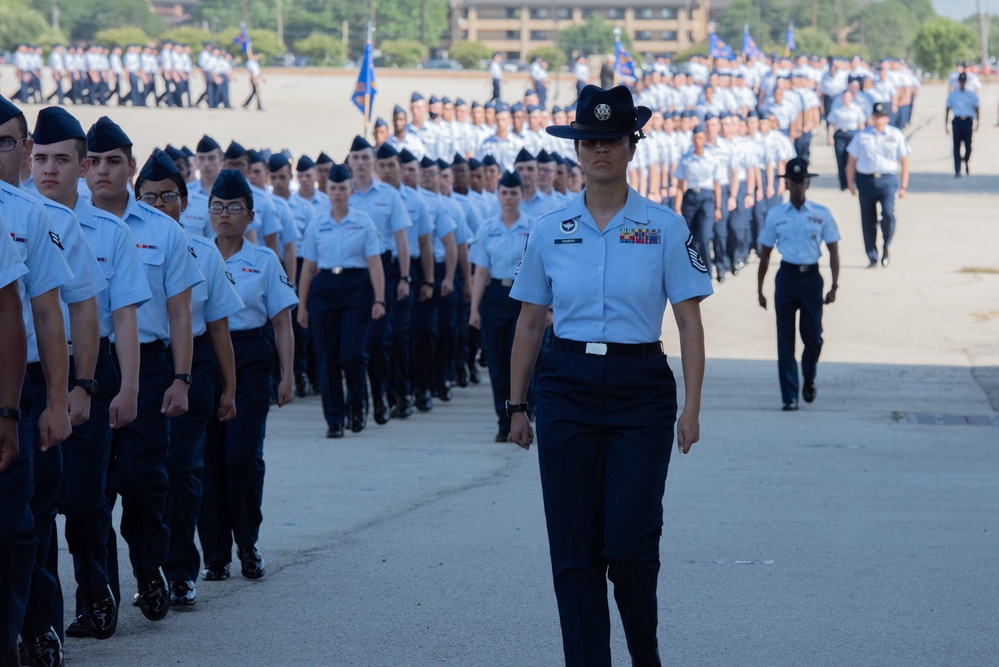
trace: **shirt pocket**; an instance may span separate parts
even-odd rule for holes
[[[146,273],[149,282],[154,294],[158,292],[165,293],[164,281],[165,267],[165,254],[162,250],[156,249],[139,249],[140,260]]]

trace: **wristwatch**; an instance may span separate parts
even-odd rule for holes
[[[403,282],[408,283],[406,284],[412,283],[412,277],[407,275],[400,278]]]
[[[20,412],[17,408],[3,407],[0,410],[0,418],[7,418],[12,419],[16,422],[20,420]]]
[[[175,374],[174,377],[175,380],[180,380],[184,382],[189,386],[192,384],[193,378],[192,374]]]
[[[93,397],[99,392],[99,385],[97,381],[93,379],[76,379],[73,384],[74,387],[82,387],[89,396]]]
[[[524,402],[525,403],[514,404],[509,400],[505,401],[506,412],[508,417],[512,417],[513,414],[519,412],[526,413],[528,410],[528,403]]]

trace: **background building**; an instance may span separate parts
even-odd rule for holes
[[[559,31],[573,24],[584,24],[590,17],[598,16],[611,25],[618,26],[631,36],[633,53],[678,53],[708,38],[709,0],[515,0],[512,4],[494,0],[454,0],[452,5],[450,33],[451,43],[477,40],[485,43],[491,50],[501,52],[510,60],[526,60],[528,54],[537,47],[556,44]],[[559,45],[574,47],[586,52],[588,45]]]

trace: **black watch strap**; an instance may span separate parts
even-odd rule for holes
[[[524,403],[515,404],[508,400],[506,402],[506,408],[507,416],[510,417],[514,414],[519,412],[526,413],[528,410],[528,403],[524,402]]]
[[[193,376],[190,374],[175,374],[174,377],[175,380],[180,380],[184,382],[190,386],[193,380]]]
[[[76,379],[73,383],[73,387],[80,387],[84,389],[88,395],[92,397],[96,395],[99,390],[99,386],[96,380],[92,379]]]
[[[408,283],[412,283],[412,277],[410,276],[404,276],[400,279],[404,282]]]
[[[20,421],[20,412],[17,408],[3,407],[0,410],[0,418],[5,418],[12,419],[15,421]]]

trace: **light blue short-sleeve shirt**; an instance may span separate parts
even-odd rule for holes
[[[445,261],[445,250],[442,239],[449,234],[455,232],[457,225],[445,209],[441,201],[440,195],[421,188],[418,192],[422,195],[433,223],[433,233],[431,239],[435,263],[441,263]]]
[[[515,277],[519,263],[523,257],[532,225],[531,220],[522,213],[517,220],[509,229],[498,216],[492,218],[481,226],[470,249],[468,261],[487,270],[493,279],[510,280]]]
[[[399,190],[401,196],[412,224],[407,230],[407,238],[411,259],[420,257],[419,237],[433,233],[433,223],[423,196],[414,189],[403,184]]]
[[[412,224],[405,205],[398,191],[389,185],[380,182],[374,181],[369,189],[363,193],[355,188],[350,197],[350,208],[359,211],[366,213],[373,222],[380,238],[384,251],[391,251],[394,257],[398,255],[395,238],[395,233],[409,228]]]
[[[315,216],[306,231],[306,235],[302,242],[302,257],[315,263],[319,269],[346,268],[367,268],[367,258],[375,257],[381,254],[381,246],[378,233],[373,222],[365,212],[351,208],[343,220],[338,223],[328,210]]]
[[[6,287],[26,274],[29,270],[22,262],[1,214],[0,217],[0,288]]]
[[[244,242],[242,249],[225,261],[226,269],[232,278],[237,292],[244,305],[242,309],[229,316],[229,327],[231,331],[249,330],[261,327],[269,320],[286,308],[290,308],[298,303],[298,297],[286,275],[276,255],[271,249]]]
[[[764,228],[760,232],[758,240],[763,245],[777,248],[783,260],[793,264],[808,265],[817,263],[821,255],[821,242],[832,243],[840,240],[838,228],[829,209],[807,200],[799,211],[789,202],[782,203],[770,210],[765,219]]]
[[[210,239],[215,237],[210,220],[208,209],[209,201],[208,196],[201,192],[189,192],[187,208],[180,214],[180,223],[188,233]]]
[[[232,277],[227,274],[224,260],[213,242],[198,235],[188,233],[188,243],[204,280],[193,287],[191,300],[192,310],[192,333],[195,338],[207,332],[206,322],[213,322],[232,315],[242,309],[244,305],[237,292]]]
[[[630,188],[626,204],[600,232],[585,205],[585,189],[565,208],[542,217],[534,226],[510,296],[516,300],[553,307],[555,335],[566,339],[588,342],[646,343],[660,340],[666,302],[677,303],[693,298],[701,300],[713,293],[710,276],[697,252],[684,219],[673,212],[640,196]]]

